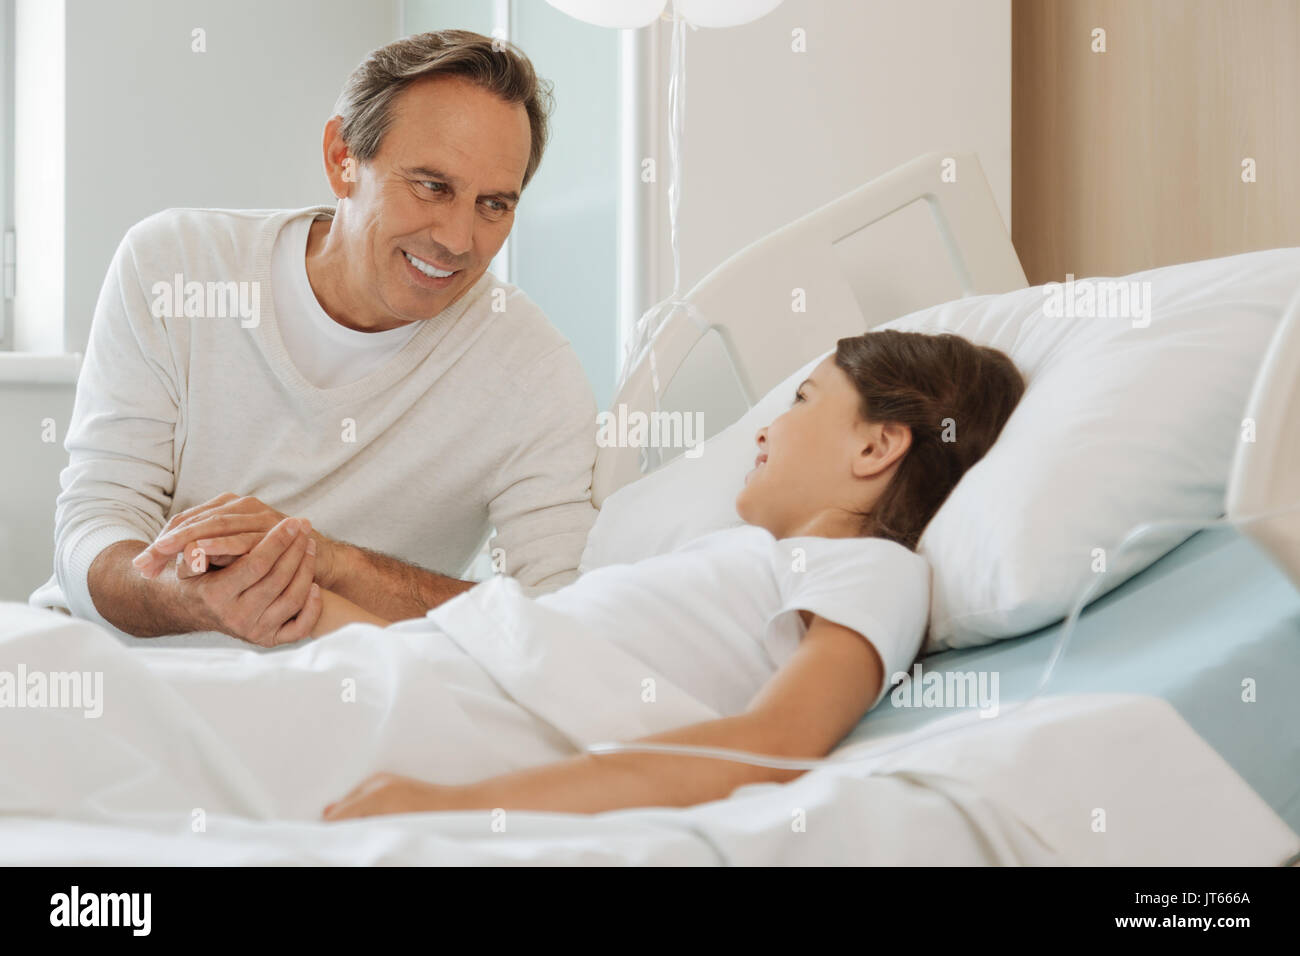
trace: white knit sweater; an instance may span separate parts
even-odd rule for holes
[[[571,581],[595,515],[589,496],[595,449],[595,402],[572,347],[522,292],[486,273],[459,301],[427,321],[395,357],[359,381],[330,390],[313,387],[292,364],[277,329],[270,274],[271,250],[280,228],[293,217],[331,215],[330,206],[296,211],[169,209],[133,226],[117,250],[99,297],[66,444],[70,457],[57,503],[55,575],[31,600],[101,622],[87,590],[87,569],[104,548],[121,540],[152,540],[172,514],[226,492],[253,495],[286,514],[306,517],[324,534],[454,576],[463,573],[495,526],[493,547],[507,574],[546,590]],[[252,282],[259,308],[256,324],[246,317],[170,317],[176,299],[158,292],[180,275],[185,282]]]

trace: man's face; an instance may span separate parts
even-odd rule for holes
[[[510,232],[530,152],[530,125],[523,105],[507,103],[460,77],[440,77],[416,82],[397,97],[378,154],[355,170],[346,223],[348,245],[359,252],[351,271],[368,298],[399,322],[428,319],[455,302],[483,275]]]

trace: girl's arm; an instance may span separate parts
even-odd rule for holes
[[[322,606],[320,615],[311,632],[311,637],[319,637],[338,629],[349,623],[358,622],[370,623],[383,627],[392,623],[369,612],[335,592],[321,588]]]
[[[709,758],[637,753],[597,755],[583,754],[558,763],[507,774],[469,785],[443,786],[388,774],[375,775],[337,803],[326,808],[325,818],[336,819],[377,814],[462,809],[512,809],[593,813],[627,807],[686,806],[723,798],[742,785],[761,782],[785,782],[800,776],[802,771],[776,770]],[[745,713],[644,738],[648,742],[714,746],[788,757],[823,757],[832,750],[874,702],[884,681],[883,665],[874,647],[857,632],[803,612],[812,621],[794,656],[765,685]]]

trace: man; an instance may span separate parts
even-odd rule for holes
[[[336,206],[277,211],[169,209],[132,227],[119,248],[99,297],[67,442],[70,459],[57,503],[55,577],[31,598],[141,637],[190,634],[167,643],[226,642],[212,631],[268,647],[305,638],[319,613],[322,587],[387,620],[417,616],[472,585],[459,579],[494,527],[493,567],[541,591],[571,581],[595,513],[590,502],[596,404],[572,348],[525,295],[485,271],[511,230],[520,196],[536,170],[546,142],[549,89],[522,54],[479,34],[450,30],[405,38],[372,53],[350,77],[324,130],[323,161]]]

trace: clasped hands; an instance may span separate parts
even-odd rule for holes
[[[217,630],[267,647],[294,642],[308,636],[322,614],[322,584],[331,581],[335,543],[314,531],[306,519],[288,517],[254,498],[225,494],[172,517],[157,538],[132,561],[143,578],[154,579],[173,570],[181,587],[189,588],[207,630]],[[470,788],[441,786],[391,774],[374,774],[323,813],[328,821],[381,814],[468,808]]]
[[[173,516],[158,537],[132,561],[137,571],[147,579],[156,579],[174,569],[177,584],[188,599],[188,606],[198,618],[196,630],[216,630],[267,648],[307,638],[321,615],[323,587],[328,587],[334,564],[334,543],[313,530],[307,519],[288,517],[254,498],[225,494]]]

